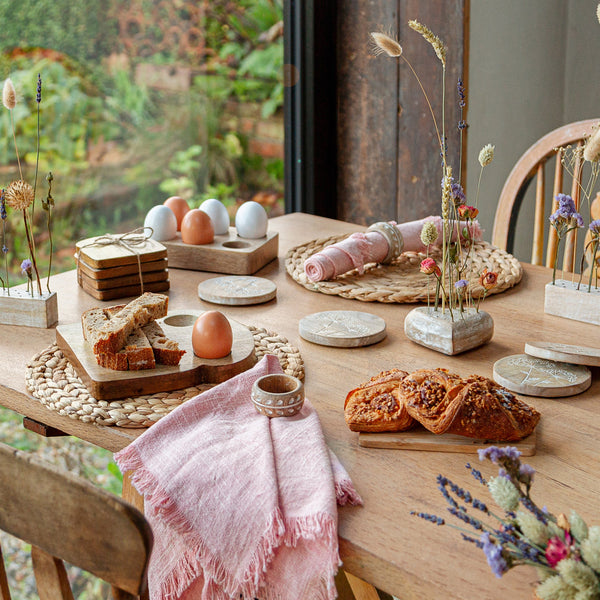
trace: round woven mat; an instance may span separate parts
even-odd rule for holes
[[[435,285],[432,278],[420,272],[419,267],[426,255],[418,252],[405,252],[389,264],[384,265],[372,263],[366,266],[363,274],[359,274],[356,269],[331,280],[311,283],[304,271],[304,262],[311,256],[329,245],[340,241],[349,235],[338,235],[326,238],[314,240],[289,250],[285,259],[286,270],[295,281],[307,289],[316,292],[369,302],[374,301],[386,303],[413,303],[425,301],[435,293]],[[485,242],[476,242],[471,251],[466,270],[469,274],[470,290],[474,298],[482,296],[484,291],[478,280],[481,273],[485,268],[498,274],[498,284],[487,293],[500,293],[514,286],[521,280],[523,271],[519,262],[512,255]],[[435,259],[442,254],[438,248],[428,254]]]
[[[26,384],[29,393],[48,408],[61,414],[84,422],[133,428],[149,427],[185,401],[212,387],[214,384],[205,384],[174,391],[110,401],[96,399],[92,397],[71,364],[64,356],[61,350],[54,344],[36,355],[27,366]],[[276,354],[285,373],[303,380],[304,376],[304,367],[302,358],[298,349],[290,345],[286,339],[265,329],[248,326],[255,340],[255,352],[258,359],[267,354]]]

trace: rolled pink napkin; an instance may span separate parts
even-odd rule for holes
[[[438,232],[437,241],[432,245],[441,246],[442,238],[443,221],[438,215],[419,220],[400,224],[393,222],[377,224],[365,232],[357,232],[337,243],[326,247],[306,260],[304,264],[304,270],[309,280],[315,282],[332,279],[351,270],[356,269],[362,274],[365,264],[374,263],[382,263],[398,254],[390,255],[390,245],[394,243],[394,239],[398,235],[388,227],[393,226],[400,235],[399,239],[404,242],[398,244],[397,253],[404,251],[410,251],[421,252],[426,250],[426,246],[422,243],[420,235],[424,223],[430,221],[434,223]],[[472,240],[482,240],[482,229],[477,221],[470,222],[460,221],[457,228],[455,221],[451,226],[452,236],[451,241],[456,241],[460,232],[467,226]],[[461,241],[467,240],[461,236]]]
[[[256,411],[251,400],[252,383],[262,375],[283,372],[276,357],[268,354],[253,368],[189,400],[160,421],[114,457],[122,471],[134,470],[133,484],[145,497],[145,512],[154,533],[154,546],[150,561],[148,579],[151,600],[226,600],[241,598],[268,600],[297,600],[301,598],[332,600],[336,597],[334,577],[339,565],[336,504],[362,504],[346,471],[326,445],[317,414],[307,399],[300,413],[292,417],[270,419]]]

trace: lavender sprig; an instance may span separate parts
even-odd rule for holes
[[[7,214],[5,198],[5,190],[3,187],[0,191],[0,217],[2,221],[2,252],[4,256],[5,267],[6,283],[7,294],[10,295],[9,275],[8,266],[8,248],[6,244],[6,224]],[[4,290],[5,288],[5,283],[2,278],[2,284]]]

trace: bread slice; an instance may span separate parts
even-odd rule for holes
[[[142,331],[138,328],[131,333],[126,340],[125,347],[116,353],[101,353],[96,355],[96,359],[99,365],[109,369],[125,371],[126,370],[138,370],[155,368],[155,362],[154,353],[150,344],[147,338]]]
[[[110,318],[103,322],[97,313],[89,314],[91,311],[84,312],[85,320],[83,324],[84,335],[92,347],[94,354],[116,353],[123,348],[128,337],[133,331],[155,319],[166,315],[168,307],[168,296],[147,292],[125,306]]]
[[[148,339],[154,352],[154,356],[157,363],[172,366],[178,365],[185,351],[179,349],[178,343],[167,338],[159,324],[153,321],[141,328]]]
[[[108,322],[110,315],[106,312],[104,308],[96,308],[85,311],[82,315],[82,324],[83,336],[85,340],[90,341],[94,338],[95,332]]]
[[[116,352],[105,352],[94,354],[99,365],[114,370],[137,370],[155,368],[154,354],[147,338],[138,327],[126,339],[124,348]],[[83,332],[84,337],[87,341],[94,336],[94,331],[108,322],[127,305],[118,305],[113,307],[103,308],[97,308],[86,311],[82,316]]]

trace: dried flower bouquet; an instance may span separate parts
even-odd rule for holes
[[[19,178],[0,188],[0,218],[2,222],[1,239],[4,273],[0,277],[0,323],[21,324],[48,328],[58,320],[56,293],[51,293],[50,284],[53,245],[52,236],[52,210],[54,203],[51,191],[53,178],[52,173],[47,174],[48,191],[45,199],[40,200],[46,213],[46,223],[50,249],[50,253],[45,293],[42,288],[36,252],[36,244],[34,234],[34,220],[38,175],[40,144],[40,107],[42,96],[42,78],[38,73],[36,89],[37,117],[37,147],[35,169],[32,185],[25,179],[19,153],[13,111],[17,105],[17,93],[11,79],[7,78],[4,83],[2,93],[2,103],[9,113],[13,140],[17,162]],[[9,216],[9,209],[22,218],[29,255],[21,261],[21,271],[27,278],[27,294],[10,286],[9,263],[10,240],[8,239],[6,223]]]
[[[421,272],[431,276],[435,282],[435,310],[449,311],[450,319],[454,321],[456,314],[464,318],[468,308],[478,311],[481,300],[496,283],[498,274],[485,272],[480,274],[479,282],[484,291],[476,300],[473,296],[468,283],[469,256],[472,246],[474,222],[479,212],[478,205],[479,188],[484,167],[490,164],[494,157],[494,145],[486,144],[479,153],[480,173],[474,206],[468,204],[459,176],[455,179],[452,167],[447,161],[447,140],[445,111],[446,89],[446,61],[447,49],[443,42],[428,27],[412,19],[407,24],[430,44],[442,66],[442,99],[441,120],[436,117],[428,95],[417,73],[404,53],[401,44],[390,35],[382,32],[371,32],[374,52],[402,60],[409,68],[421,89],[431,115],[441,158],[441,215],[444,223],[442,231],[441,258],[437,259],[428,256],[421,264]],[[461,117],[457,125],[459,145],[462,151],[463,133],[468,125],[463,118],[463,110],[466,105],[466,93],[461,79],[457,83],[458,102]],[[426,224],[421,233],[421,240],[428,250],[437,239],[438,231]],[[452,231],[461,221],[466,222],[461,231]],[[463,238],[463,244],[451,240]]]
[[[445,110],[446,92],[446,46],[430,29],[417,21],[412,20],[407,24],[430,44],[442,66],[442,104],[440,121],[436,116],[428,95],[417,73],[405,55],[399,42],[391,36],[382,32],[371,33],[375,54],[382,54],[404,61],[414,76],[423,94],[431,115],[441,158],[441,216],[443,221],[441,251],[441,259],[428,255],[433,243],[437,241],[438,231],[426,222],[421,232],[421,240],[427,249],[427,257],[421,262],[420,270],[435,280],[434,304],[432,308],[430,298],[427,308],[419,307],[410,312],[405,319],[405,333],[412,341],[445,354],[451,355],[471,349],[489,341],[493,334],[493,322],[490,316],[480,309],[480,304],[490,290],[497,285],[498,273],[485,271],[479,274],[479,283],[484,292],[478,290],[476,299],[469,283],[471,272],[470,256],[474,240],[475,220],[479,212],[478,205],[479,191],[483,169],[491,163],[494,157],[494,145],[486,144],[479,153],[480,172],[476,197],[474,205],[468,205],[459,174],[455,181],[452,165],[448,164]],[[467,124],[463,118],[463,110],[466,105],[466,93],[461,79],[457,83],[458,102],[460,110],[460,119],[457,125],[459,144],[462,152],[463,134]]]
[[[568,517],[561,513],[557,517],[544,507],[540,508],[530,496],[535,472],[530,465],[521,463],[519,451],[513,447],[490,447],[479,450],[479,460],[488,460],[498,466],[498,475],[486,481],[480,471],[467,463],[467,468],[478,482],[487,488],[493,500],[504,514],[500,515],[487,503],[477,498],[442,475],[437,477],[438,488],[448,504],[447,511],[461,524],[448,523],[445,518],[427,513],[413,511],[412,514],[440,526],[446,525],[460,531],[463,540],[474,544],[482,550],[493,573],[499,578],[509,570],[520,565],[529,565],[536,568],[539,579],[535,596],[541,600],[600,600],[600,526],[589,527],[573,509]]]

